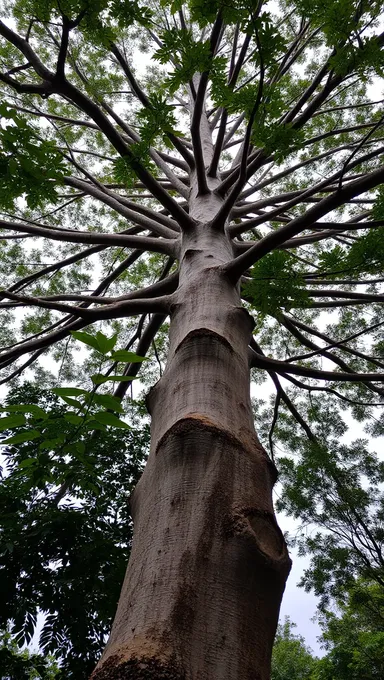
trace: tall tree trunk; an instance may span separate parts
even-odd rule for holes
[[[221,206],[221,199],[212,193],[200,196],[192,174],[189,206],[192,217],[199,220],[198,226],[182,234],[179,286],[171,312],[170,343],[166,370],[148,396],[148,408],[152,418],[151,449],[147,465],[131,501],[134,524],[134,540],[129,564],[109,642],[91,680],[267,680],[270,675],[270,659],[281,600],[290,566],[287,549],[273,512],[272,491],[277,472],[255,434],[251,407],[248,347],[254,322],[241,304],[238,288],[228,281],[220,267],[234,257],[232,242],[224,232],[213,231],[209,224]],[[205,164],[209,164],[212,147],[208,122],[204,113],[200,127]],[[218,180],[208,179],[210,191],[214,189]]]
[[[254,432],[250,398],[248,345],[252,328],[251,318],[241,305],[238,291],[221,274],[220,265],[234,256],[226,235],[211,233],[209,225],[201,224],[199,229],[185,235],[177,300],[171,314],[169,359],[164,374],[149,394],[148,405],[152,418],[152,440],[149,461],[131,502],[135,532],[131,557],[111,637],[93,679],[162,678],[212,680],[268,680],[270,656],[282,594],[290,565],[284,540],[275,520],[272,504],[272,489],[276,472]]]

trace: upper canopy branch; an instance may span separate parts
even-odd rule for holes
[[[286,242],[290,238],[297,235],[315,221],[331,211],[344,204],[354,197],[375,187],[384,181],[384,166],[352,182],[321,200],[304,214],[292,220],[286,225],[269,234],[256,243],[246,252],[240,255],[229,263],[223,269],[227,276],[233,280],[238,280],[243,273],[263,256]],[[313,188],[308,191],[313,193]]]
[[[37,75],[46,81],[45,94],[57,93],[68,99],[93,120],[119,154],[128,161],[133,170],[146,187],[150,190],[153,195],[170,213],[181,225],[190,228],[193,222],[177,203],[145,167],[137,160],[120,134],[110,122],[98,105],[93,102],[90,98],[67,80],[64,75],[56,74],[46,68],[26,41],[0,21],[0,34],[15,46],[31,63]]]
[[[142,227],[151,231],[159,236],[169,239],[173,239],[177,236],[176,232],[163,224],[163,219],[157,220],[157,216],[155,212],[150,210],[146,211],[156,218],[155,220],[125,206],[123,202],[113,195],[112,192],[100,190],[90,184],[71,176],[66,176],[63,181],[69,186],[79,188],[87,194],[96,198],[112,208],[132,222]]]
[[[86,320],[90,323],[99,320],[110,319],[145,313],[160,312],[167,312],[173,296],[164,296],[153,298],[135,298],[127,300],[125,295],[118,298],[102,298],[95,296],[75,296],[67,295],[64,299],[75,299],[91,303],[100,302],[105,304],[105,306],[91,309],[79,306],[73,306],[61,303],[57,299],[61,296],[54,296],[45,298],[41,297],[25,296],[7,291],[0,291],[0,297],[10,298],[18,302],[20,306],[35,306],[72,315]],[[1,362],[2,355],[0,355]]]
[[[112,53],[121,67],[127,78],[132,90],[144,107],[151,108],[151,104],[150,100],[138,83],[126,60],[117,45],[112,42],[110,48]],[[184,159],[189,167],[193,168],[195,164],[194,157],[188,150],[182,140],[180,140],[173,132],[167,132],[166,134],[177,150]]]
[[[382,368],[384,368],[384,363],[372,357],[367,356],[364,354],[355,350],[345,347],[345,343],[349,342],[363,335],[366,335],[384,325],[384,322],[379,322],[352,334],[338,341],[334,341],[324,347],[315,350],[309,353],[297,355],[287,358],[285,362],[299,361],[323,354],[330,349],[337,348],[346,349],[357,356],[364,359],[369,362],[373,363]]]
[[[117,245],[163,253],[170,255],[175,255],[178,249],[174,241],[169,239],[163,239],[146,236],[133,236],[122,233],[116,233],[112,234],[108,233],[87,232],[65,229],[61,229],[47,225],[45,226],[37,226],[25,223],[17,223],[0,219],[0,227],[5,229],[39,236],[52,240],[76,243],[91,243],[109,245]]]
[[[261,368],[274,371],[284,376],[286,374],[294,374],[319,380],[347,382],[384,382],[384,372],[380,373],[357,373],[353,372],[349,373],[332,371],[323,371],[293,364],[286,362],[273,359],[260,355],[250,348],[251,366],[257,368]]]

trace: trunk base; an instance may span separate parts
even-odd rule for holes
[[[234,435],[208,422],[206,417],[195,414],[176,423],[159,442],[157,449],[153,451],[133,500],[135,539],[129,568],[111,638],[92,680],[229,680],[268,680],[270,657],[282,594],[290,563],[284,540],[273,515],[270,490],[274,481],[274,469],[256,437],[249,448]]]
[[[114,655],[109,657],[102,667],[95,671],[92,676],[92,680],[184,680],[185,674],[176,663],[171,660],[165,661],[151,657],[131,657],[128,661],[124,661],[122,656]]]

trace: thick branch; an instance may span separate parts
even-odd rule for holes
[[[168,227],[123,205],[122,202],[113,197],[112,192],[107,191],[103,191],[90,184],[71,176],[64,177],[65,185],[79,188],[86,193],[101,201],[129,220],[140,226],[153,232],[159,236],[169,239],[174,239],[176,235],[174,230],[169,229]]]
[[[364,382],[366,383],[371,381],[384,382],[384,373],[349,373],[329,371],[323,371],[296,365],[262,356],[251,350],[252,351],[251,360],[251,366],[255,368],[260,368],[268,370],[272,370],[282,375],[289,374],[298,375],[315,379],[336,382],[340,381],[357,382]]]
[[[354,197],[371,189],[384,181],[384,168],[382,167],[366,175],[361,179],[355,180],[329,196],[319,201],[319,203],[308,210],[305,214],[300,216],[293,220],[287,225],[269,234],[260,240],[245,253],[241,254],[224,267],[224,271],[232,280],[237,281],[246,270],[266,254],[284,243],[287,239],[295,236],[308,227],[309,225]]]
[[[159,238],[143,236],[130,236],[123,233],[108,234],[104,233],[75,231],[75,230],[60,229],[49,226],[35,226],[2,220],[0,218],[0,227],[14,231],[21,232],[43,237],[52,240],[77,243],[90,243],[121,246],[163,253],[170,255],[175,255],[176,251],[174,242],[170,240],[164,240]]]
[[[147,96],[137,82],[127,62],[118,47],[113,43],[111,43],[111,51],[116,58],[127,78],[134,93],[144,107],[151,108],[151,103]],[[166,134],[177,150],[187,163],[190,168],[194,168],[194,158],[186,148],[182,141],[177,138],[175,134],[169,132]]]

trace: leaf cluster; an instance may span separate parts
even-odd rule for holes
[[[318,661],[317,671],[314,680],[332,680],[336,678],[340,680],[374,680],[383,677],[384,667],[384,593],[383,588],[369,581],[360,580],[347,591],[346,596],[339,603],[339,613],[327,611],[321,621],[323,629],[322,640],[328,652],[326,656]]]
[[[319,264],[322,270],[333,272],[333,276],[342,278],[345,272],[349,272],[355,276],[363,276],[366,274],[382,274],[384,270],[384,232],[382,228],[371,228],[353,242],[350,246],[347,251],[338,244],[331,249],[323,252],[319,258]],[[377,213],[381,212],[381,199],[379,195],[377,206]]]
[[[59,150],[54,142],[42,138],[38,130],[33,128],[30,123],[15,110],[2,103],[0,107],[0,168],[0,205],[7,210],[13,211],[17,198],[24,198],[29,208],[33,209],[48,202],[55,204],[58,200],[56,185],[62,184],[64,175],[70,173]]]
[[[27,649],[20,651],[19,647],[11,637],[10,633],[6,631],[0,631],[0,666],[3,679],[5,677],[9,680],[53,680],[57,678],[58,670],[57,664],[50,657],[36,653],[30,653]]]
[[[251,280],[246,282],[243,286],[243,290],[253,309],[257,310],[261,315],[277,316],[282,309],[288,310],[293,306],[298,307],[305,306],[308,300],[308,293],[304,286],[300,268],[289,254],[282,250],[270,253],[259,261],[251,270]]]
[[[152,17],[152,12],[149,7],[136,0],[130,0],[130,2],[120,2],[116,0],[95,0],[91,2],[87,0],[63,0],[59,3],[55,0],[26,0],[26,2],[17,1],[13,12],[22,24],[26,16],[31,17],[39,23],[45,24],[56,23],[64,18],[68,21],[70,28],[77,27],[85,36],[96,44],[109,47],[110,43],[118,39],[122,30],[126,29],[136,22],[143,26],[150,26]]]
[[[34,632],[39,611],[45,616],[39,645],[45,654],[53,654],[60,662],[59,678],[87,679],[102,650],[115,608],[128,557],[132,530],[127,501],[141,473],[149,439],[148,427],[119,430],[113,427],[99,431],[96,437],[86,430],[79,434],[77,425],[66,418],[68,412],[57,396],[28,383],[10,392],[6,407],[10,413],[23,401],[28,401],[32,419],[45,414],[45,437],[52,445],[39,448],[39,440],[9,443],[3,449],[6,465],[0,486],[0,562],[1,586],[0,627],[11,626],[11,632],[19,644],[28,643]],[[73,434],[72,445],[64,451],[54,442],[64,432],[67,437]],[[80,439],[83,447],[75,446]]]
[[[171,93],[176,92],[180,86],[187,83],[192,80],[193,76],[198,73],[202,73],[210,69],[212,61],[212,57],[210,50],[209,41],[195,40],[192,30],[171,28],[162,32],[162,46],[154,53],[153,58],[162,64],[173,63],[177,63],[177,68],[169,75],[163,86]]]
[[[272,655],[271,680],[310,680],[317,661],[313,656],[310,649],[308,649],[302,636],[296,635],[293,631],[295,625],[287,616],[283,623],[279,624],[276,634]]]

